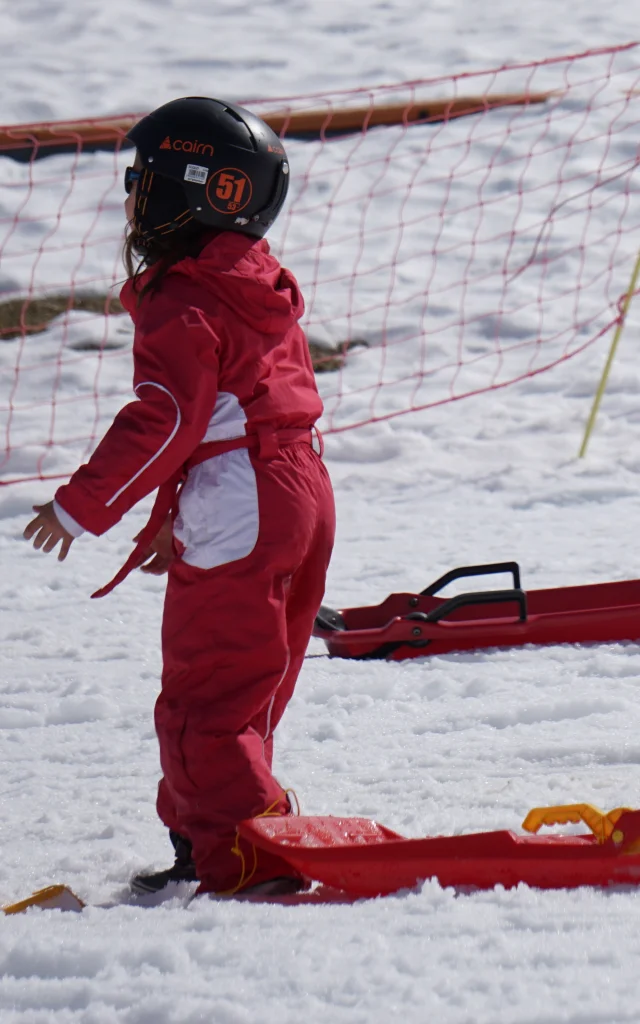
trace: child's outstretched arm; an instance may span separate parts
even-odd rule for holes
[[[42,505],[32,507],[38,514],[26,527],[23,534],[24,538],[28,540],[34,537],[33,545],[37,550],[42,549],[44,553],[51,553],[61,541],[61,546],[58,556],[58,561],[64,561],[75,538],[60,523],[54,511],[52,501]]]
[[[218,336],[199,311],[169,303],[159,296],[143,325],[137,324],[134,345],[134,386],[138,399],[122,408],[87,463],[79,468],[68,483],[59,488],[55,496],[55,505],[81,530],[100,535],[110,528],[139,500],[173,476],[202,440],[216,404],[218,369]]]

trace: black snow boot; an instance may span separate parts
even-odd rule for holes
[[[175,851],[175,862],[172,868],[152,873],[135,875],[132,879],[130,884],[132,892],[142,895],[159,892],[171,883],[198,881],[194,862],[192,856],[192,844],[185,838],[170,830],[169,835]]]

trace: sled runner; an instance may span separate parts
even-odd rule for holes
[[[315,622],[313,635],[324,640],[331,656],[356,659],[378,659],[397,660],[464,650],[537,644],[613,642],[640,639],[640,580],[526,591],[522,589],[518,562],[506,562],[455,568],[418,594],[394,593],[379,605],[336,610],[322,606]],[[465,592],[446,600],[435,595],[448,584],[461,578],[500,573],[513,575],[512,589]]]
[[[85,905],[66,885],[55,884],[42,889],[35,892],[25,899],[6,906],[2,908],[3,912],[9,915],[23,912],[33,906],[37,906],[43,909],[56,909],[66,911],[81,911]]]
[[[424,880],[435,879],[444,887],[488,889],[500,884],[508,889],[522,883],[545,890],[586,886],[640,885],[640,811],[620,807],[606,814],[588,804],[533,809],[526,817],[522,827],[535,834],[542,825],[582,821],[591,831],[580,835],[521,836],[507,830],[456,836],[409,839],[364,818],[314,817],[257,818],[241,823],[241,834],[257,846],[284,857],[302,874],[351,896],[369,898],[413,888]]]

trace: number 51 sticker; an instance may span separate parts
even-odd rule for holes
[[[220,213],[229,214],[235,213],[243,209],[250,201],[252,194],[252,186],[250,178],[240,169],[227,167],[217,172],[209,179],[207,186],[207,198],[211,206]]]

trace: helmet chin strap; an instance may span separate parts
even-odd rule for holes
[[[151,240],[146,237],[146,233],[138,221],[134,217],[133,224],[137,237],[133,243],[132,248],[136,255],[144,259],[148,254],[148,242]]]

